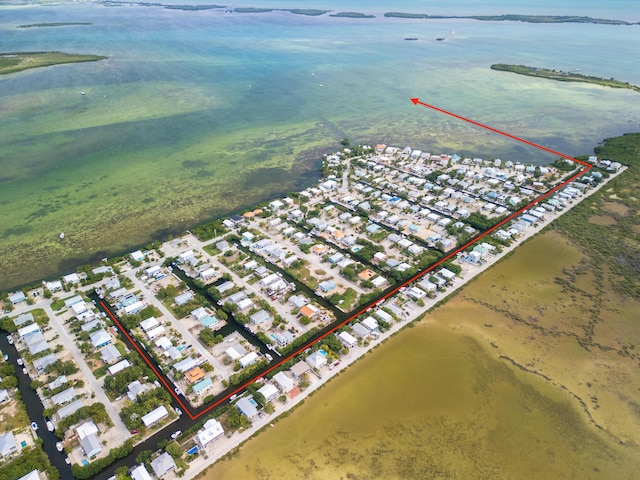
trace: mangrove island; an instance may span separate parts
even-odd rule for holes
[[[522,65],[494,64],[490,68],[494,70],[511,72],[517,74],[554,80],[569,82],[579,82],[595,84],[615,88],[624,88],[636,91],[640,91],[640,87],[629,83],[616,80],[612,78],[608,79],[592,76],[584,75],[577,73],[561,71],[561,70],[532,67]]]
[[[88,62],[102,60],[107,58],[107,56],[75,54],[69,54],[61,52],[15,52],[11,53],[0,53],[0,74],[7,74],[14,73],[28,69],[69,63]]]

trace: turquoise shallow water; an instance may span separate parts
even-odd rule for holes
[[[62,265],[143,242],[152,235],[177,229],[310,182],[311,152],[335,147],[342,136],[354,141],[408,144],[419,148],[540,162],[549,161],[548,155],[429,110],[414,107],[408,99],[417,95],[424,101],[570,155],[589,153],[603,138],[638,129],[640,109],[637,92],[545,81],[489,70],[490,63],[518,63],[571,70],[640,84],[640,69],[634,59],[640,49],[640,27],[579,24],[552,25],[461,20],[425,21],[377,18],[369,20],[303,16],[280,12],[265,14],[233,14],[210,10],[193,12],[131,5],[111,8],[97,3],[43,5],[0,5],[0,51],[56,50],[107,55],[107,61],[34,70],[0,78],[0,193],[0,229],[0,288],[27,280],[2,254],[26,248],[35,235],[50,235],[66,225],[96,232],[102,227],[86,214],[97,209],[119,212],[109,221],[122,230],[118,244],[96,233],[81,240],[71,250],[61,246],[40,255],[52,261],[31,276],[56,273]],[[353,2],[321,1],[304,7],[379,12],[398,10],[445,14],[551,13],[635,20],[631,2],[534,2],[512,6],[502,0],[490,2]],[[191,202],[158,206],[160,190],[207,192]],[[16,29],[16,25],[43,22],[92,22],[92,26]],[[298,2],[255,1],[254,6],[299,7]],[[124,226],[145,211],[148,217],[137,230]],[[110,186],[109,195],[96,191],[97,183]],[[281,164],[286,168],[274,178],[272,168]],[[403,41],[406,36],[419,37],[418,42]]]

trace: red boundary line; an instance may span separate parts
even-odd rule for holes
[[[560,184],[541,195],[525,206],[516,211],[477,237],[452,251],[430,267],[398,285],[385,295],[379,298],[375,305],[385,300],[396,293],[402,288],[428,273],[457,255],[457,254],[496,230],[519,215],[524,211],[586,173],[594,167],[590,164],[502,131],[425,103],[416,98],[412,98],[413,105],[420,105],[498,134],[539,149],[573,161],[584,166],[582,170]],[[155,367],[151,364],[135,342],[112,314],[109,309],[105,308],[120,330],[131,342],[141,356],[158,377],[173,397],[188,415],[191,420],[195,420],[205,414],[262,377],[277,368],[290,359],[307,349],[311,345],[306,345],[291,353],[270,368],[247,381],[223,398],[219,399],[197,414],[193,416],[173,390],[158,373]],[[314,344],[320,341],[360,315],[373,307],[369,306],[360,310],[317,339]],[[104,306],[104,302],[100,303]]]

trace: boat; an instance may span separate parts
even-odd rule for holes
[[[415,41],[419,39],[416,37],[405,37],[405,39],[403,40],[410,41]]]
[[[60,442],[57,442],[55,446],[56,446],[57,451],[62,452],[63,448],[63,443],[59,441]]]

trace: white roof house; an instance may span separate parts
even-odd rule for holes
[[[62,278],[65,284],[66,283],[71,284],[75,284],[80,282],[80,279],[77,273],[73,273],[63,276]]]
[[[146,330],[146,334],[150,340],[152,340],[164,334],[165,330],[164,326],[160,325],[158,325],[158,326],[154,328],[147,331]]]
[[[79,302],[72,305],[71,308],[76,316],[78,316],[86,312],[87,312],[87,304],[83,301]]]
[[[19,337],[23,338],[29,335],[40,331],[40,327],[37,323],[33,323],[19,329],[18,332]]]
[[[191,358],[185,358],[185,359],[178,362],[173,365],[173,368],[182,373],[186,372],[187,371],[198,366],[198,362],[195,359]]]
[[[159,324],[158,320],[154,317],[150,317],[140,322],[140,326],[145,332],[159,325]]]
[[[108,368],[108,371],[110,375],[114,375],[119,372],[131,366],[130,362],[126,359],[123,360],[113,365]]]
[[[257,325],[267,322],[268,322],[271,318],[270,314],[265,310],[260,310],[250,316],[250,320],[252,324]]]
[[[407,292],[408,296],[415,300],[419,300],[425,297],[427,295],[424,291],[417,287],[411,287]]]
[[[294,388],[295,384],[293,380],[284,372],[281,371],[274,375],[273,380],[280,391],[284,393],[288,392]]]
[[[39,374],[43,373],[47,366],[51,365],[57,361],[57,357],[53,352],[42,357],[36,359],[32,362],[34,367]],[[65,381],[66,383],[66,376]]]
[[[174,296],[174,301],[177,306],[179,306],[183,305],[187,303],[193,299],[193,294],[191,291],[187,291],[175,297]]]
[[[134,480],[152,480],[151,476],[144,466],[145,465],[138,465],[130,471],[130,477]]]
[[[240,364],[243,368],[256,362],[259,358],[257,353],[255,352],[251,352],[239,359]]]
[[[87,421],[76,427],[76,432],[79,438],[81,439],[93,434],[94,435],[99,432],[98,428],[93,421]]]
[[[364,338],[368,336],[370,332],[368,328],[358,322],[358,323],[353,324],[352,329],[354,333],[357,337]]]
[[[268,402],[274,399],[278,396],[279,392],[277,388],[272,384],[267,384],[259,389],[258,388],[258,393],[262,394],[267,402]]]
[[[43,334],[39,331],[29,335],[24,338],[26,345],[32,355],[35,355],[44,351],[48,349],[49,347],[48,343],[45,339]]]
[[[82,302],[84,301],[81,295],[76,295],[65,300],[65,307],[69,308],[70,307],[76,303]]]
[[[73,400],[73,399],[77,394],[74,388],[71,387],[51,397],[52,402],[56,405],[60,405],[68,403]]]
[[[256,400],[254,400],[252,396],[244,397],[239,400],[236,404],[236,406],[241,413],[250,419],[254,417],[258,413]]]
[[[32,313],[28,312],[20,315],[17,317],[13,319],[13,322],[16,327],[20,327],[24,325],[25,324],[33,323],[35,321]]]
[[[378,330],[379,324],[378,326],[378,322],[372,317],[370,316],[366,318],[361,322],[363,326],[367,328],[370,332]]]
[[[3,435],[0,435],[0,457],[4,458],[12,454],[17,452],[17,446],[14,435],[11,431]]]
[[[104,329],[100,329],[90,334],[89,336],[94,348],[99,348],[108,344],[111,343],[111,337]]]
[[[10,294],[8,297],[9,301],[14,305],[15,305],[22,302],[26,300],[26,298],[25,294],[21,291]]]
[[[393,317],[389,314],[383,310],[379,309],[374,312],[374,315],[378,317],[380,319],[389,323],[393,321]]]
[[[204,423],[203,428],[197,432],[196,437],[196,441],[203,449],[209,444],[224,435],[224,431],[222,426],[219,421],[213,419],[209,419]]]
[[[120,353],[118,349],[113,345],[109,345],[101,350],[101,358],[106,364],[110,364],[120,359],[122,355]]]
[[[276,281],[280,278],[276,273],[274,273],[262,278],[259,282],[259,284],[263,287],[265,287],[272,283]]]
[[[194,316],[196,320],[199,320],[209,315],[204,307],[198,307],[198,308],[191,311],[190,313]]]
[[[84,406],[83,401],[79,399],[69,404],[68,404],[61,408],[56,412],[58,416],[61,420],[69,416]]]
[[[159,265],[155,265],[155,266],[150,267],[145,270],[145,274],[150,277],[151,277],[155,276],[161,272],[161,268]]]
[[[327,364],[327,360],[325,356],[320,353],[320,351],[316,351],[306,357],[305,361],[310,367],[318,369]]]
[[[349,332],[344,331],[337,335],[344,345],[350,348],[354,347],[357,343],[357,339],[350,334]]]
[[[247,298],[245,298],[237,302],[238,310],[242,311],[252,307],[254,306],[254,304],[251,299]]]
[[[226,351],[227,356],[229,357],[231,361],[234,361],[239,359],[243,357],[243,356],[247,354],[247,350],[241,345],[238,344],[228,348]]]
[[[134,314],[145,308],[145,303],[141,301],[137,301],[133,303],[124,307],[124,313],[128,315]]]
[[[85,453],[86,456],[90,458],[95,456],[99,454],[102,450],[101,444],[95,434],[92,434],[80,439],[80,444]]]
[[[151,466],[156,476],[159,478],[161,477],[170,471],[175,469],[176,465],[172,457],[166,452],[164,453],[150,462]]]
[[[142,417],[142,421],[147,428],[155,424],[168,416],[168,412],[165,406],[163,404]]]
[[[453,272],[445,268],[443,268],[437,273],[441,276],[448,280],[453,280],[456,276],[457,275]]]
[[[208,268],[200,272],[199,273],[199,277],[206,280],[215,277],[216,273],[216,272],[215,268],[211,267]]]
[[[163,350],[167,350],[173,346],[173,345],[170,339],[165,336],[155,340],[155,345]]]
[[[17,480],[41,480],[40,473],[38,470],[32,470],[32,471],[21,477]]]
[[[128,398],[133,402],[136,400],[138,395],[147,391],[149,387],[145,384],[142,384],[139,380],[135,380],[128,385],[128,389],[127,394]]]

